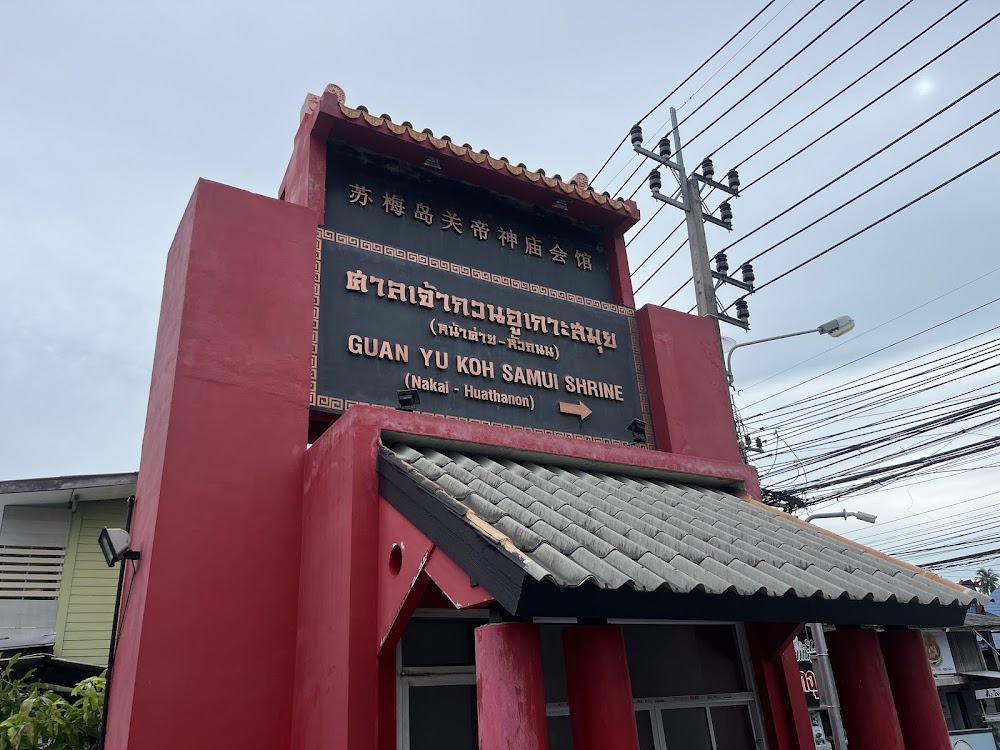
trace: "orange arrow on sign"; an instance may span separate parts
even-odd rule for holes
[[[560,413],[579,416],[581,422],[590,415],[592,414],[592,410],[585,405],[582,401],[574,403],[559,402],[559,409]]]

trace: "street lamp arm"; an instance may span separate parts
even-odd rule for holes
[[[729,385],[732,385],[733,379],[731,364],[732,355],[735,350],[742,347],[808,334],[817,332],[818,328],[813,328],[807,330],[764,338],[745,342],[738,343],[729,350],[726,361],[726,373]]]
[[[851,511],[843,510],[841,511],[827,512],[811,514],[805,518],[805,522],[810,522],[815,519],[834,518],[841,518],[845,519],[853,517],[868,523],[875,523],[877,518],[876,515],[858,511]]]
[[[850,316],[844,315],[813,328],[796,332],[774,336],[736,344],[730,350],[725,360],[726,374],[728,385],[733,386],[733,377],[731,365],[732,354],[737,348],[798,336],[814,333],[831,336],[835,338],[850,332],[855,326],[854,320]]]

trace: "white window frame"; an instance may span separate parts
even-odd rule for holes
[[[396,647],[397,750],[409,750],[409,691],[411,687],[476,685],[475,665],[427,667],[402,667],[402,637]],[[488,611],[477,610],[417,609],[412,619],[476,619],[488,622]]]
[[[655,750],[679,750],[667,746],[661,715],[663,710],[704,707],[713,750],[718,750],[710,710],[714,706],[746,705],[748,709],[756,747],[760,750],[768,750],[768,746],[756,683],[754,676],[744,624],[739,622],[660,620],[633,620],[613,619],[608,623],[624,625],[727,625],[733,628],[743,674],[749,690],[742,692],[634,699],[633,704],[634,711],[649,711]],[[409,691],[410,687],[476,685],[475,665],[432,667],[402,667],[402,638],[396,647],[397,701],[397,750],[409,750]],[[441,619],[474,619],[488,621],[488,612],[481,610],[462,611],[439,609],[419,609],[414,614],[414,618]],[[546,716],[569,716],[569,705],[565,702],[546,704]],[[535,623],[576,624],[574,618],[534,618]]]

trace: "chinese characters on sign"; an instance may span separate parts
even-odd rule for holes
[[[374,202],[372,198],[372,188],[355,183],[349,185],[348,202],[363,208]],[[384,193],[382,205],[385,213],[402,219],[406,213],[406,204],[404,199],[396,194]],[[440,227],[442,231],[453,231],[460,236],[463,232],[463,220],[454,211],[444,211],[441,215]],[[518,234],[512,229],[499,227],[497,235],[501,247],[511,250],[520,250]],[[543,258],[543,245],[541,239],[526,235],[523,239],[524,255]],[[430,226],[434,225],[434,214],[426,204],[417,201],[411,218]],[[480,219],[474,219],[471,225],[474,237],[481,241],[488,241],[491,226]],[[546,249],[553,263],[567,265],[568,252],[557,243]],[[577,250],[574,254],[576,268],[586,271],[593,271],[592,254]]]
[[[407,163],[333,142],[328,149],[324,226],[353,236],[517,280],[603,302],[616,302],[604,230],[579,220],[563,201],[546,200],[541,192],[537,203],[529,203],[447,177],[443,170]]]

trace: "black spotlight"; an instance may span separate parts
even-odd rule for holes
[[[416,406],[420,404],[419,392],[415,389],[402,389],[397,391],[397,397],[399,405],[396,409],[405,411],[412,412]]]
[[[633,438],[633,442],[640,444],[645,444],[647,440],[646,433],[646,425],[644,421],[636,418],[631,421],[627,428],[632,434]]]

